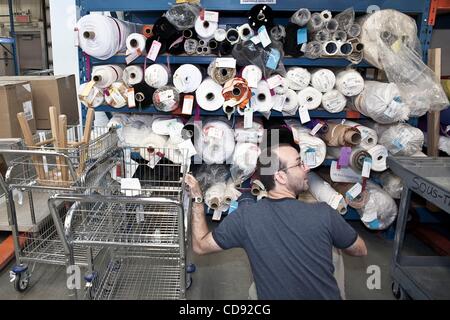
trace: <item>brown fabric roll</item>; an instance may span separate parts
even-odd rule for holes
[[[327,123],[327,128],[320,133],[321,138],[325,141],[328,146],[333,146],[337,147],[342,146],[354,146],[358,145],[361,141],[361,135],[358,129],[343,124]]]
[[[366,150],[357,148],[358,149],[353,149],[350,158],[351,163],[350,164],[351,168],[355,170],[356,171],[362,171],[363,166],[365,157],[370,158],[372,157],[370,155]]]

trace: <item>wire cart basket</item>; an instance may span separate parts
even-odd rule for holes
[[[74,265],[76,253],[74,248],[78,245],[101,249],[98,255],[91,255],[92,259],[89,263],[88,272],[85,276],[85,291],[83,296],[88,299],[112,300],[119,299],[184,299],[186,290],[191,280],[189,273],[194,271],[194,266],[186,264],[186,253],[188,245],[189,221],[189,199],[184,192],[184,174],[187,169],[187,152],[173,149],[125,148],[125,160],[120,166],[121,177],[114,177],[113,182],[106,188],[96,188],[84,194],[66,194],[54,195],[49,202],[50,209],[56,227],[64,245],[68,266]],[[62,203],[74,203],[63,220],[58,213],[58,206]],[[70,288],[74,297],[78,296],[77,288]]]
[[[36,263],[64,265],[65,259],[64,250],[51,216],[46,211],[43,217],[38,218],[33,197],[33,192],[44,192],[50,195],[59,192],[84,192],[85,188],[97,185],[101,185],[106,173],[115,165],[115,161],[122,151],[117,147],[118,139],[116,131],[103,127],[94,127],[90,134],[90,139],[87,143],[77,142],[82,140],[82,126],[76,126],[68,129],[67,133],[69,140],[73,141],[65,148],[57,148],[53,143],[50,131],[41,131],[33,137],[36,146],[25,146],[21,143],[16,149],[0,150],[0,155],[7,155],[11,160],[4,178],[0,176],[0,186],[5,194],[7,205],[9,223],[12,233],[15,250],[16,264],[10,273],[11,279],[17,291],[26,291],[31,275],[27,263]],[[30,226],[20,230],[13,194],[14,189],[26,193],[28,197]],[[76,265],[87,266],[87,257],[83,248],[77,245],[74,249]],[[69,204],[62,204],[58,209],[58,216],[62,218],[66,215]]]

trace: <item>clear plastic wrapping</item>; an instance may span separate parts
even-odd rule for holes
[[[229,171],[227,165],[208,165],[204,164],[199,166],[197,170],[194,175],[198,181],[202,191],[204,192],[208,189],[213,185],[217,183],[225,183],[229,176]]]
[[[411,156],[422,150],[424,142],[424,136],[423,132],[419,129],[412,126],[406,123],[401,123],[392,126],[384,132],[379,138],[379,144],[384,145],[392,155],[397,156]]]
[[[403,188],[403,184],[402,179],[394,174],[389,170],[384,172],[380,175],[380,180],[383,188],[392,198],[396,199],[400,199]]]
[[[179,30],[183,30],[193,28],[195,24],[196,19],[199,17],[201,9],[200,5],[189,3],[181,3],[170,6],[172,7],[167,11],[165,15],[168,21],[172,24]]]
[[[230,170],[232,179],[235,184],[239,185],[244,181],[252,176],[255,171],[257,163],[257,160],[261,152],[257,144],[251,143],[237,143],[235,149],[233,156],[233,161]]]

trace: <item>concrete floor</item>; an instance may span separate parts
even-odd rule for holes
[[[232,299],[248,299],[248,289],[252,281],[250,266],[245,252],[241,249],[233,249],[205,256],[197,256],[189,252],[190,260],[196,264],[197,270],[193,275],[193,283],[187,294],[187,299]],[[366,242],[369,253],[367,257],[359,258],[344,256],[347,299],[375,299],[394,299],[391,290],[391,280],[389,274],[389,270],[393,241],[384,238],[376,233],[368,231],[360,222],[349,222],[356,229]],[[29,288],[25,293],[17,293],[9,281],[9,272],[14,264],[12,261],[9,266],[0,271],[0,299],[69,299],[65,287],[66,281],[65,268],[60,266],[44,265],[36,265]],[[408,236],[405,242],[404,254],[412,255],[435,255],[431,249],[412,236]],[[367,268],[372,265],[378,265],[381,270],[381,289],[368,290],[366,283],[368,278]],[[214,228],[216,223],[210,222],[210,228]]]

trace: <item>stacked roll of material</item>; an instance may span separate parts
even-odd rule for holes
[[[336,83],[336,78],[334,74],[331,70],[327,69],[319,69],[314,71],[311,75],[311,85],[316,89],[323,93],[325,93],[331,91],[334,87]]]
[[[270,89],[268,84],[266,80],[261,80],[258,84],[256,90],[253,90],[253,95],[250,102],[251,106],[252,107],[254,111],[259,111],[257,112],[265,113],[270,112],[271,109],[273,105],[273,100]]]
[[[197,152],[201,150],[203,159],[206,164],[221,164],[228,160],[231,160],[235,148],[234,133],[227,121],[219,119],[209,119],[209,121],[204,124],[202,130],[202,139],[196,140],[195,145]],[[198,145],[202,142],[202,146]]]
[[[319,201],[325,202],[331,207],[342,215],[347,214],[347,204],[343,196],[331,187],[331,185],[325,181],[319,176],[313,172],[308,172],[308,180],[309,190],[314,197]]]
[[[186,39],[184,43],[184,50],[187,54],[192,55],[197,53],[197,49],[199,45],[199,44],[198,40],[191,38],[187,39]]]
[[[195,144],[196,140],[199,148],[195,150],[200,154],[202,153],[203,140],[202,131],[202,122],[200,121],[195,121],[194,117],[192,117],[184,126],[182,130],[182,138],[185,140],[190,139],[193,144]]]
[[[311,75],[308,70],[300,67],[294,67],[289,69],[288,69],[286,74],[286,78],[285,78],[289,88],[296,91],[301,90],[307,88],[311,80]]]
[[[302,29],[298,25],[293,23],[289,23],[286,27],[285,29],[286,35],[283,48],[286,55],[289,55],[293,57],[299,57],[304,55],[304,52],[302,52],[302,44],[297,43],[297,34],[299,29]]]
[[[308,9],[304,8],[300,8],[302,9],[297,10],[291,17],[289,21],[301,27],[306,26],[311,18],[311,13]]]
[[[164,86],[159,88],[154,92],[153,97],[153,103],[156,109],[163,112],[170,112],[178,108],[180,100],[180,93],[175,87],[171,86]]]
[[[210,21],[202,20],[199,16],[195,22],[195,30],[197,34],[197,36],[201,39],[208,40],[214,37],[215,32],[218,28],[218,24],[219,23]]]
[[[295,115],[298,109],[299,104],[298,97],[296,92],[290,89],[287,89],[284,94],[280,95],[277,94],[274,98],[275,98],[275,105],[280,105],[283,115]]]
[[[244,24],[238,27],[237,28],[238,33],[241,41],[245,41],[249,40],[254,36],[254,32],[252,28],[251,28],[249,24]],[[266,31],[269,32],[269,30]]]
[[[376,185],[370,182],[367,182],[366,189],[369,195],[369,198],[366,204],[363,208],[357,210],[361,217],[361,221],[365,224],[366,227],[372,230],[383,230],[388,228],[396,219],[398,211],[397,206],[393,198],[386,192]]]
[[[209,208],[214,210],[218,210],[223,206],[225,199],[225,194],[227,186],[226,183],[220,182],[214,184],[206,190],[205,195],[205,203]]]
[[[353,107],[358,111],[364,115],[370,117],[377,122],[384,124],[392,123],[409,119],[408,118],[409,110],[408,106],[403,103],[397,86],[393,83],[385,83],[374,81],[366,81],[364,90],[354,100]]]
[[[146,38],[150,38],[153,34],[152,29],[153,31],[153,25],[144,25],[141,30],[141,32]]]
[[[230,172],[233,180],[236,185],[240,184],[252,176],[255,171],[257,163],[257,160],[261,152],[261,151],[257,144],[251,143],[237,143],[234,152],[233,157],[232,164],[230,168]]]
[[[164,148],[167,142],[168,138],[167,136],[158,135],[153,132],[145,136],[141,135],[138,146],[140,146],[140,154],[143,159],[150,161],[157,156],[161,157],[162,153],[164,152]]]
[[[392,171],[389,170],[384,172],[380,175],[380,179],[382,186],[383,190],[387,192],[391,197],[395,199],[399,199],[401,198],[401,194],[404,186],[401,178],[395,175]]]
[[[365,158],[371,158],[371,156],[369,152],[361,148],[355,147],[357,148],[352,148],[352,151],[350,155],[349,164],[352,169],[358,172],[361,172],[363,168]],[[327,149],[327,153],[335,159],[339,159],[341,152],[341,148],[337,147],[328,147]]]
[[[311,32],[315,32],[320,30],[324,28],[325,24],[325,21],[321,15],[321,14],[316,12],[311,15],[311,19],[309,21],[307,25],[309,31]]]
[[[257,144],[261,143],[263,138],[264,132],[264,128],[263,124],[262,119],[254,117],[253,122],[251,128],[245,128],[244,123],[244,117],[239,117],[236,121],[234,132],[235,136],[235,141],[238,143],[250,143]]]
[[[412,126],[406,123],[401,123],[399,124],[393,125],[382,134],[379,139],[379,143],[385,146],[392,155],[397,156],[411,156],[416,153],[422,150],[424,142],[424,136],[423,132],[419,129]]]
[[[129,85],[127,86],[132,86],[136,84],[141,83],[144,79],[144,72],[141,66],[136,65],[132,65],[127,67],[126,67],[123,72],[123,76],[122,78],[125,84]]]
[[[76,29],[78,30],[79,44],[82,50],[87,54],[93,57],[103,60],[109,59],[117,53],[125,50],[126,46],[126,39],[131,33],[135,33],[142,29],[142,25],[130,23],[113,18],[97,14],[91,14],[81,17],[77,24]]]
[[[241,192],[237,190],[235,185],[232,179],[229,179],[227,182],[227,186],[225,191],[225,195],[224,199],[225,209],[228,210],[230,205],[233,201],[237,201],[238,199],[242,194]]]
[[[208,67],[207,73],[214,81],[220,85],[223,85],[228,81],[236,76],[236,69],[234,68],[222,67],[218,67],[216,60],[213,60]]]
[[[197,102],[200,107],[201,108],[207,111],[214,111],[220,109],[223,105],[225,100],[222,94],[222,86],[217,83],[217,82],[210,78],[206,78],[199,86],[195,93]]]
[[[144,35],[140,33],[131,33],[126,39],[126,47],[129,53],[130,52],[137,52],[143,54],[145,53],[146,49],[146,45],[147,37]]]
[[[80,100],[86,107],[90,107],[95,108],[103,104],[104,102],[104,96],[103,92],[99,89],[95,87],[93,87],[87,96],[78,95],[78,96]],[[87,84],[88,83],[82,83],[79,88],[79,92],[83,92]]]
[[[199,68],[191,64],[184,64],[179,67],[174,73],[173,78],[173,83],[179,92],[184,93],[194,92],[200,85],[202,81],[202,74]]]
[[[351,96],[355,96],[359,94],[363,91],[364,87],[364,80],[360,74],[354,70],[351,69],[339,72],[336,76],[336,89],[346,96],[350,97]]]
[[[168,19],[167,20],[179,30],[183,30],[193,28],[199,16],[201,10],[200,6],[189,4],[191,3],[179,3],[171,6],[164,16]]]
[[[310,134],[311,130],[302,126],[298,120],[290,119],[285,120],[287,125],[291,128],[293,135],[295,143],[299,144],[300,150],[300,156],[303,161],[312,169],[320,166],[324,161],[326,157],[327,149],[325,142],[319,138]]]
[[[145,82],[141,82],[136,84],[132,86],[134,90],[135,102],[136,106],[139,107],[145,107],[151,105],[153,102],[153,95],[155,91],[155,89],[148,86]]]
[[[331,113],[338,113],[344,110],[347,104],[347,99],[342,93],[337,90],[334,89],[330,91],[323,94],[322,99],[322,105],[326,111],[330,112]]]
[[[116,65],[102,65],[100,66],[96,66],[93,68],[91,77],[94,82],[96,87],[101,89],[105,89],[111,86],[115,82],[121,81],[123,76],[123,70],[120,66]]]
[[[114,82],[105,92],[105,100],[107,104],[115,108],[121,108],[127,105],[127,86],[122,82]]]
[[[307,58],[312,59],[316,59],[320,58],[323,53],[323,47],[321,43],[317,41],[312,41],[307,43],[304,49],[304,56]]]
[[[356,146],[360,144],[361,140],[361,135],[357,129],[350,126],[345,125],[341,124],[337,124],[329,122],[326,126],[324,126],[319,134],[320,136],[325,142],[328,146],[332,146],[336,147],[341,146]]]
[[[135,121],[132,119],[125,119],[117,119],[120,120],[115,122],[122,127],[122,135],[123,141],[125,146],[136,147],[147,147],[147,145],[143,144],[143,139],[146,138],[152,134],[151,128],[143,121]]]
[[[162,64],[151,64],[145,71],[145,82],[150,86],[157,89],[167,85],[169,83],[170,77],[170,71],[168,67]]]
[[[270,37],[275,41],[284,41],[284,40],[286,37],[286,30],[284,26],[282,25],[276,25],[270,29]]]
[[[388,151],[386,147],[382,145],[377,145],[367,150],[370,155],[372,159],[372,170],[377,172],[381,172],[386,170],[387,169],[387,165],[386,161],[388,156]]]
[[[269,29],[274,25],[273,20],[274,16],[272,8],[270,6],[262,4],[259,4],[252,7],[248,14],[249,25],[254,29],[258,29],[262,26],[266,26],[267,30],[271,30]]]
[[[247,82],[249,86],[253,88],[257,88],[258,84],[262,79],[262,72],[260,68],[258,66],[254,65],[248,65],[242,69],[242,78],[244,78]]]
[[[356,128],[360,132],[361,136],[361,141],[359,145],[362,149],[368,150],[376,146],[378,142],[378,136],[376,131],[375,130],[352,121],[346,120],[345,123],[347,125]]]
[[[309,110],[312,110],[317,108],[321,105],[322,101],[322,93],[316,89],[312,87],[306,87],[305,89],[301,90],[297,93],[298,103],[299,107],[305,107]]]
[[[252,96],[252,92],[248,85],[247,81],[243,78],[239,77],[236,77],[226,82],[223,89],[222,94],[225,100],[224,104],[224,108],[229,107],[236,107],[242,110],[246,107],[250,100]]]

